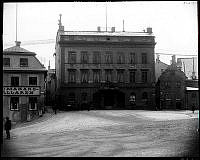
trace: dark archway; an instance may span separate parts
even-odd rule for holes
[[[110,89],[103,89],[98,91],[93,94],[93,101],[95,105],[95,108],[102,109],[108,109],[106,108],[113,109],[123,109],[125,106],[125,94],[122,92],[118,90]]]

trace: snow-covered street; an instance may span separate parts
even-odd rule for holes
[[[117,157],[122,156],[145,156],[151,157],[160,156],[199,156],[199,136],[197,130],[199,111],[195,111],[194,115],[191,111],[155,111],[133,110],[92,110],[90,111],[80,111],[60,112],[43,121],[15,128],[11,130],[11,140],[7,140],[4,138],[3,143],[2,156],[38,157],[69,157],[84,157],[91,156],[96,157],[113,156]]]

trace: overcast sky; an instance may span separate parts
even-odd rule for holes
[[[140,32],[148,27],[152,27],[153,32],[157,43],[155,47],[155,52],[168,53],[198,55],[198,29],[197,6],[197,1],[176,1],[178,2],[170,1],[156,1],[152,2],[148,1],[144,2],[139,1],[133,2],[128,1],[128,2],[62,2],[54,3],[56,2],[32,3],[17,3],[17,40],[22,42],[21,47],[36,53],[38,58],[47,68],[49,59],[51,62],[51,68],[54,68],[54,59],[53,54],[55,51],[55,42],[54,42],[58,28],[58,24],[59,14],[62,14],[62,23],[64,26],[66,31],[71,31],[75,30],[80,31],[97,31],[97,26],[106,27],[106,4],[107,6],[107,19],[108,27],[116,27],[116,31],[122,31],[123,27],[123,18],[125,22],[125,31]],[[3,49],[14,46],[16,38],[16,3],[4,3],[3,18]],[[171,56],[165,56],[161,55],[159,59],[168,64],[170,63]],[[42,40],[46,44],[37,44]]]

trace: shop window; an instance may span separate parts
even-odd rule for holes
[[[10,110],[14,110],[12,111],[16,110],[19,110],[19,97],[11,97],[10,100]]]
[[[11,86],[19,86],[19,77],[11,77]]]
[[[29,85],[37,85],[37,77],[29,77]]]
[[[29,97],[29,110],[37,110],[37,97]]]
[[[3,66],[8,67],[10,66],[10,58],[3,58]]]
[[[28,58],[20,58],[20,67],[28,67]]]

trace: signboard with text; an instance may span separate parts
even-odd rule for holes
[[[17,95],[24,96],[22,95],[26,96],[29,96],[40,95],[40,87],[38,86],[32,87],[33,86],[29,87],[3,87],[3,95],[8,96],[10,95],[14,95],[19,96]]]

